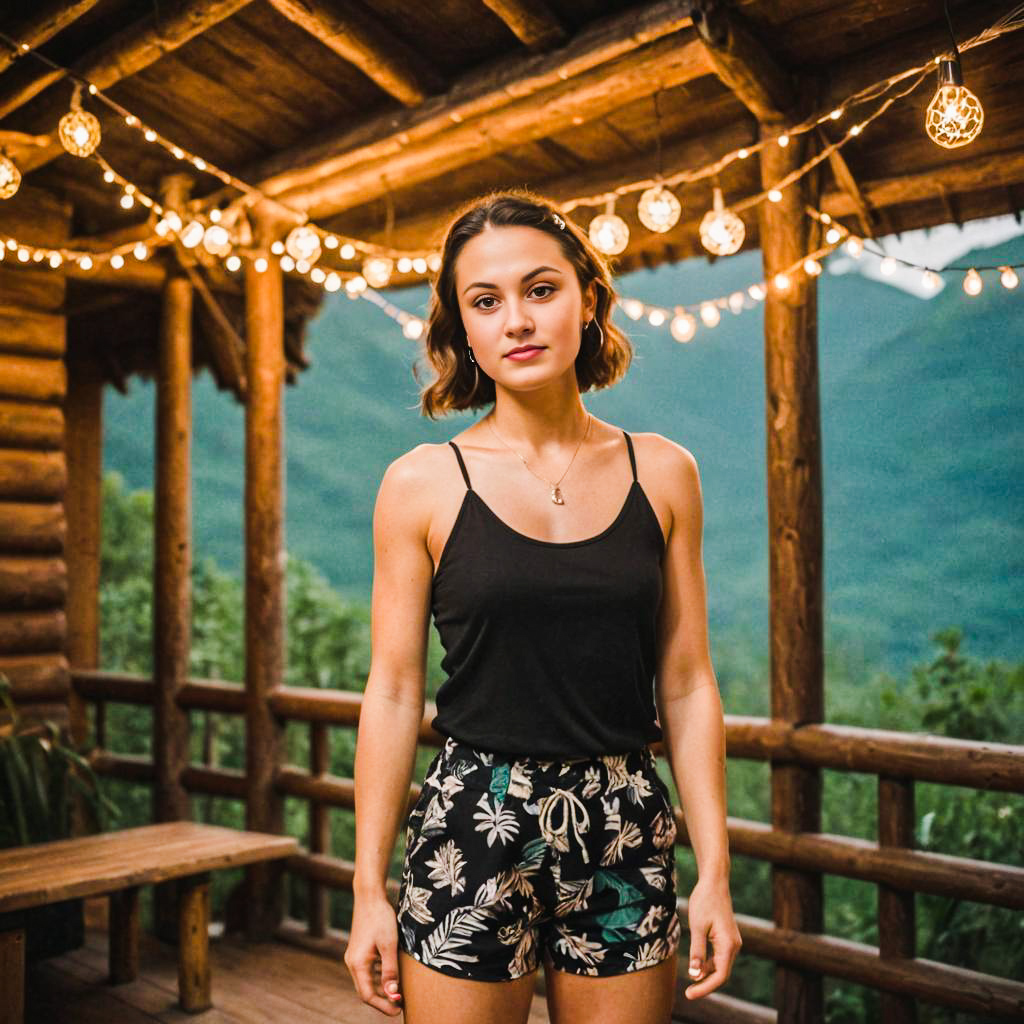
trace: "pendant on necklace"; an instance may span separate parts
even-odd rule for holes
[[[564,500],[560,489],[557,485],[551,488],[551,498],[552,502],[558,505],[564,505]]]

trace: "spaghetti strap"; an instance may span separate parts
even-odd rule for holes
[[[624,430],[623,431],[627,445],[634,483],[637,482],[637,469],[633,445],[630,435]]]
[[[466,466],[464,462],[463,457],[458,447],[454,441],[449,441],[450,446],[454,449],[459,465],[467,487],[467,489],[472,490],[472,487]]]

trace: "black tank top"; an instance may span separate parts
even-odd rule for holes
[[[593,537],[571,542],[549,542],[525,536],[504,523],[474,491],[459,447],[450,441],[468,489],[433,578],[432,612],[445,652],[441,665],[448,676],[437,693],[434,729],[479,749],[554,760],[626,752],[660,738],[653,691],[664,538],[658,519],[638,481],[632,439],[624,432],[634,480],[619,514],[608,527]]]

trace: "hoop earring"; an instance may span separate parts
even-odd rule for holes
[[[467,342],[467,352],[469,360],[475,365],[476,361],[471,347]]]
[[[467,352],[469,360],[473,366],[474,378],[474,386],[473,384],[472,394],[475,395],[479,388],[479,372],[478,365],[472,352],[472,348],[467,344]]]
[[[594,354],[601,351],[604,343],[604,335],[601,326],[595,318],[585,324],[583,328],[583,335],[584,337],[592,324],[597,327],[599,334],[599,341],[595,350]]]

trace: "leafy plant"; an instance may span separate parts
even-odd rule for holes
[[[34,726],[25,726],[12,699],[10,680],[0,672],[0,699],[11,720],[0,728],[0,848],[44,842],[69,836],[73,799],[78,795],[97,826],[102,829],[105,814],[117,815],[117,809],[102,793],[97,777],[88,763],[78,752],[63,743],[58,726],[48,721]]]

